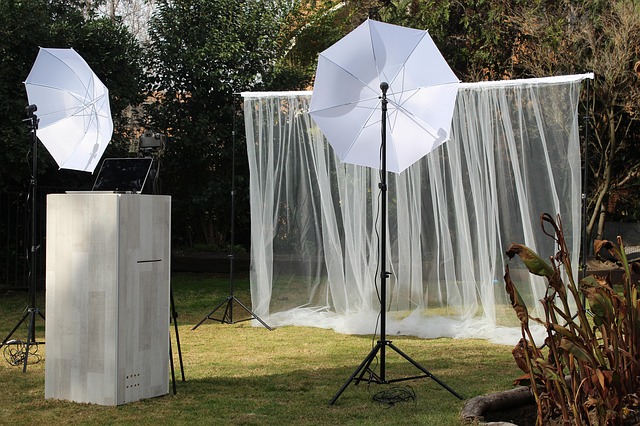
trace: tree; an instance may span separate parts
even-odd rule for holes
[[[240,99],[237,92],[266,88],[265,82],[273,82],[279,79],[272,77],[278,61],[284,25],[291,10],[290,1],[268,0],[163,0],[158,2],[151,24],[147,61],[149,75],[147,115],[148,124],[156,130],[166,133],[170,138],[163,160],[163,192],[172,194],[174,209],[174,236],[176,245],[190,245],[197,242],[223,246],[231,223],[229,223],[232,149],[235,149],[238,194],[237,217],[239,229],[248,229],[248,190],[245,179],[248,175],[244,144],[239,137],[234,138],[233,121],[235,116],[237,130],[244,126],[237,116]]]
[[[101,17],[106,17],[113,21],[118,21],[123,23],[137,40],[144,44],[148,39],[148,23],[155,7],[155,0],[101,0],[99,1],[85,0],[86,14],[94,14]]]
[[[275,89],[310,89],[315,73],[319,53],[346,34],[344,18],[345,2],[341,1],[328,1],[320,2],[313,0],[298,0],[282,26],[280,37],[279,57],[275,67],[275,72],[267,83],[271,87]]]
[[[318,53],[337,41],[368,18],[403,26],[428,30],[438,47],[461,80],[469,81],[492,80],[512,77],[512,47],[517,35],[517,28],[507,17],[514,7],[520,4],[526,4],[525,0],[474,0],[470,1],[404,0],[353,0],[348,2],[340,1],[308,1],[301,5],[298,17],[293,25],[290,40],[294,41],[287,56],[313,77]]]
[[[640,96],[640,85],[633,68],[640,55],[640,3],[632,0],[616,0],[612,1],[557,2],[549,1],[537,1],[532,7],[515,10],[511,18],[520,32],[514,56],[515,66],[521,70],[522,74],[534,76],[577,73],[593,71],[595,75],[589,109],[592,113],[589,146],[583,145],[583,158],[588,159],[589,177],[589,217],[586,234],[602,240],[609,204],[615,198],[640,184],[640,157],[637,149],[633,149],[633,142],[638,138],[638,100]]]

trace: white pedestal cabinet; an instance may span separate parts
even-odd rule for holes
[[[47,198],[45,344],[45,398],[50,398],[105,405],[117,405],[166,394],[169,388],[169,362],[170,220],[171,200],[170,196],[102,193],[51,194]]]

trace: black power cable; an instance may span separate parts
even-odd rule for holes
[[[6,361],[13,366],[23,365],[27,354],[26,350],[27,346],[26,343],[18,340],[9,340],[5,344],[3,353]],[[40,354],[38,354],[38,343],[34,342],[29,345],[28,360],[28,364],[34,364],[40,362],[42,358]]]
[[[413,401],[415,405],[417,402],[417,398],[414,390],[409,386],[403,387],[392,387],[386,390],[377,393],[372,396],[373,400],[381,404],[391,407],[399,403]]]

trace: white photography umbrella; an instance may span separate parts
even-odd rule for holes
[[[381,169],[381,223],[379,253],[380,287],[380,339],[330,402],[334,403],[350,383],[364,381],[383,384],[426,377],[434,380],[455,396],[462,399],[460,395],[399,349],[386,336],[386,282],[390,275],[386,268],[387,208],[387,170],[400,173],[448,139],[459,81],[442,56],[427,32],[383,23],[369,19],[353,31],[320,54],[309,112],[332,146],[338,157],[344,162]],[[386,377],[385,350],[387,346],[421,371],[419,376],[390,379]],[[371,365],[379,354],[378,373]]]
[[[41,48],[25,82],[29,103],[37,106],[39,121],[37,136],[53,157],[60,168],[92,172],[94,171],[110,140],[113,132],[113,126],[108,95],[108,90],[80,55],[72,49]]]
[[[368,20],[320,54],[309,113],[322,131],[342,162],[380,168],[380,133],[381,83],[388,83],[387,152],[388,170],[398,174],[448,139],[456,100],[459,81],[435,45],[428,32],[379,22]]]

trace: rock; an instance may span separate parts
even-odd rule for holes
[[[534,424],[536,419],[535,400],[528,387],[520,387],[510,390],[486,395],[482,395],[471,399],[466,402],[462,410],[461,416],[464,422],[486,425],[497,426],[506,426]]]

